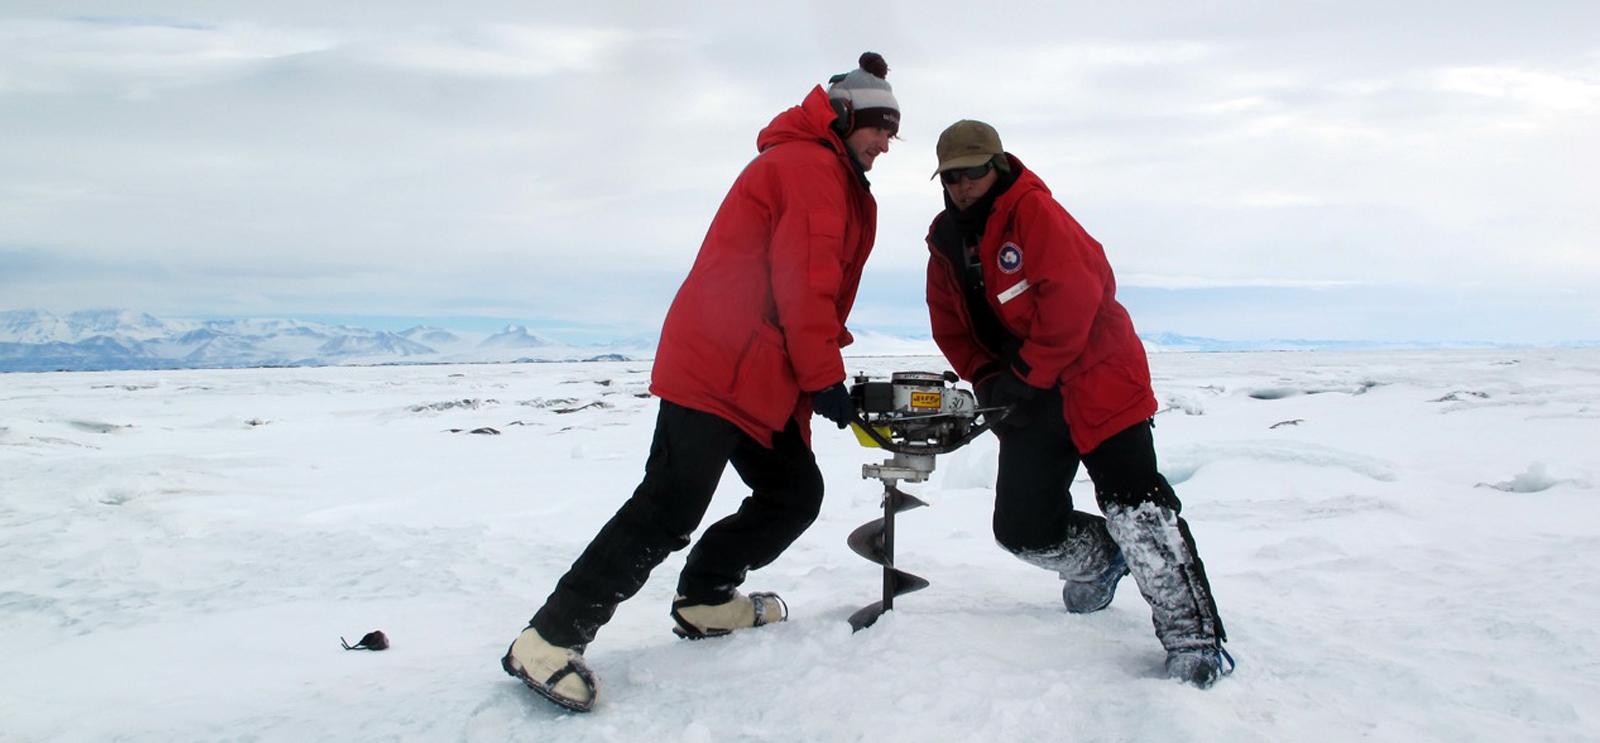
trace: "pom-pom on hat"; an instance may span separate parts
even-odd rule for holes
[[[845,134],[858,128],[867,127],[879,127],[889,130],[892,135],[898,132],[900,121],[900,109],[886,78],[889,68],[882,56],[873,52],[865,52],[859,59],[859,68],[830,78],[828,93],[831,100],[848,104],[849,112],[840,116],[849,118]]]

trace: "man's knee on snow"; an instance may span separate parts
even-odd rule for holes
[[[1014,554],[1021,555],[1060,550],[1064,535],[1064,530],[1060,525],[1043,523],[1045,520],[1038,519],[1028,520],[1003,518],[997,511],[993,523],[993,531],[996,541],[1001,547]]]

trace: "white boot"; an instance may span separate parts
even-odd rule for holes
[[[676,596],[671,613],[677,625],[672,629],[678,636],[690,639],[699,639],[726,635],[737,629],[756,627],[787,620],[787,605],[775,593],[759,592],[746,595],[736,592],[731,600],[717,605],[691,604],[682,596]]]
[[[574,711],[586,712],[591,710],[597,698],[598,681],[588,667],[581,653],[573,649],[550,644],[533,627],[527,627],[511,645],[502,660],[502,667],[510,675],[519,679],[531,689],[558,705]]]

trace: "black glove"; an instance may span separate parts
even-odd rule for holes
[[[845,428],[852,420],[854,413],[854,405],[844,383],[841,382],[822,390],[812,393],[812,406],[815,413],[835,423],[839,429]]]
[[[1023,403],[1033,398],[1040,391],[1024,382],[1011,371],[1005,371],[993,375],[975,385],[974,391],[981,407],[989,408],[998,407],[1010,408],[1011,412],[998,424],[1013,427],[1020,427],[1026,424],[1028,420]]]

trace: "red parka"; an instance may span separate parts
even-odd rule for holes
[[[978,249],[988,304],[1006,331],[1021,342],[1018,361],[1001,358],[1002,350],[987,348],[981,343],[964,301],[957,267],[934,245],[933,236],[940,220],[952,217],[943,211],[930,227],[927,296],[934,339],[959,374],[970,381],[988,369],[1010,367],[1029,385],[1040,388],[1059,386],[1074,445],[1085,454],[1114,434],[1154,415],[1156,408],[1146,355],[1126,309],[1115,300],[1115,279],[1102,248],[1052,196],[1045,183],[1013,156],[1007,155],[1017,180],[995,200]]]
[[[799,105],[779,114],[757,137],[758,156],[748,164],[732,186],[712,222],[694,264],[666,315],[653,370],[651,391],[662,399],[725,418],[764,445],[794,417],[809,442],[810,394],[846,379],[840,349],[852,342],[845,326],[876,231],[876,203],[841,139],[830,127],[836,115],[820,85]]]

